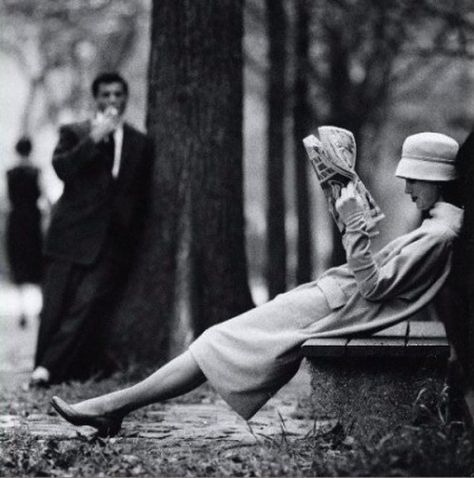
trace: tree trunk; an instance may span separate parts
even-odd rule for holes
[[[298,225],[297,258],[296,280],[298,284],[304,283],[311,280],[313,270],[312,251],[312,240],[310,216],[311,211],[308,184],[308,164],[306,152],[302,142],[303,138],[311,133],[310,128],[313,122],[311,109],[308,103],[308,76],[309,54],[309,14],[307,2],[304,0],[296,3],[296,39],[294,100],[293,119],[293,136],[295,156],[295,168],[297,217]]]
[[[354,135],[358,147],[358,133],[360,120],[356,111],[354,114],[354,108],[353,104],[357,99],[352,96],[354,90],[351,86],[350,73],[350,52],[348,46],[345,44],[342,32],[333,31],[328,44],[330,53],[330,63],[329,68],[331,81],[328,93],[330,109],[329,120],[329,124],[350,130]],[[331,266],[336,266],[346,262],[346,254],[342,243],[340,231],[334,222],[332,224],[332,243]]]
[[[266,4],[269,39],[269,75],[267,101],[268,105],[267,160],[267,187],[268,193],[267,216],[267,280],[269,296],[271,298],[286,290],[287,249],[286,242],[285,215],[286,211],[284,191],[284,142],[285,104],[286,44],[287,22],[282,0],[267,0]]]
[[[147,121],[148,131],[155,141],[156,154],[151,204],[142,250],[131,278],[125,299],[118,318],[128,351],[140,359],[162,359],[168,357],[169,339],[172,334],[173,355],[181,351],[193,337],[209,326],[239,314],[253,305],[247,280],[247,266],[244,243],[242,144],[242,0],[163,0],[153,3]]]

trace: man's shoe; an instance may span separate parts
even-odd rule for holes
[[[29,388],[45,388],[49,387],[50,383],[50,372],[45,368],[41,366],[37,366],[32,373],[29,383]]]
[[[83,426],[85,425],[93,427],[97,429],[97,435],[101,437],[107,437],[116,435],[119,431],[121,427],[123,416],[111,414],[97,415],[91,415],[78,412],[71,406],[57,396],[53,396],[51,400],[51,404],[61,417],[70,423],[76,426]]]
[[[26,388],[29,389],[47,389],[50,387],[50,383],[47,381],[30,379],[26,384]]]

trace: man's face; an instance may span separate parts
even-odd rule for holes
[[[99,83],[97,94],[95,99],[97,110],[103,112],[110,107],[116,108],[119,114],[122,115],[125,110],[128,98],[121,82],[113,82],[111,83]]]

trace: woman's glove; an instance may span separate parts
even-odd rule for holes
[[[363,207],[362,202],[357,192],[353,183],[349,182],[346,187],[341,189],[341,193],[335,204],[335,208],[346,227],[356,220],[360,218],[363,213]]]

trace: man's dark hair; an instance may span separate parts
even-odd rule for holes
[[[30,139],[26,136],[22,136],[17,142],[15,146],[15,148],[16,152],[22,156],[27,156],[31,153],[32,147],[32,143]]]
[[[126,96],[128,96],[128,84],[126,80],[118,73],[114,72],[105,72],[107,73],[102,73],[97,76],[92,83],[91,88],[92,94],[94,98],[97,96],[99,89],[100,84],[120,83],[123,87]]]

